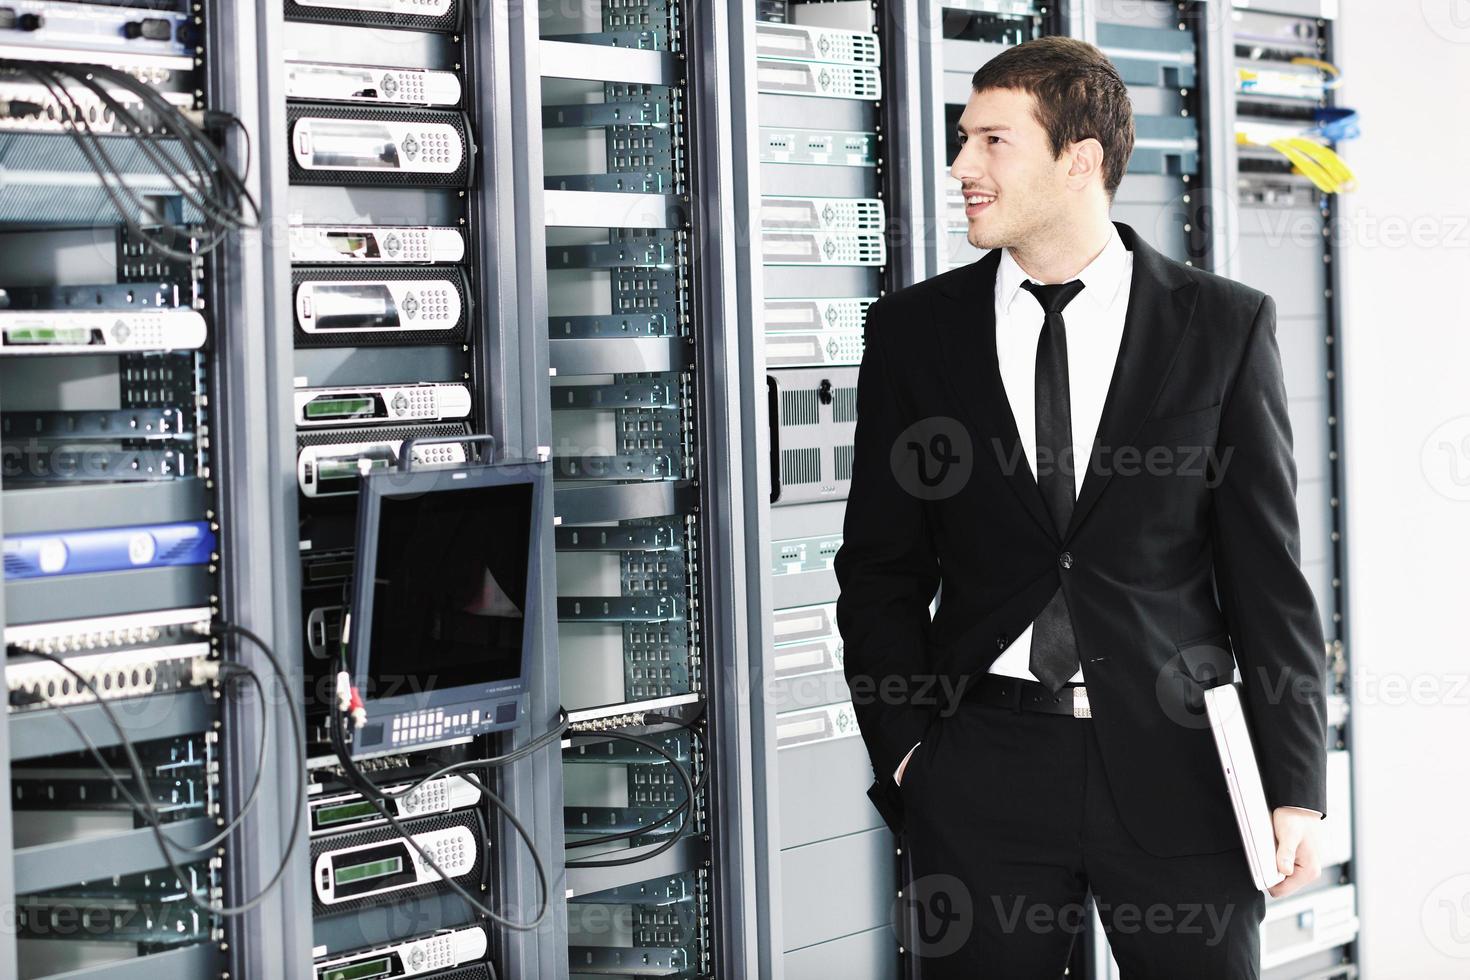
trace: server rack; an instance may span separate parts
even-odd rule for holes
[[[722,42],[723,12],[702,5],[660,0],[522,11],[526,126],[524,191],[530,214],[516,241],[531,283],[524,327],[544,354],[533,397],[556,471],[560,700],[571,712],[573,736],[564,743],[561,771],[549,774],[564,802],[554,829],[567,845],[562,966],[572,977],[636,975],[652,970],[670,976],[744,975],[751,967],[743,924],[753,911],[743,855],[749,848],[740,671],[725,670],[724,653],[739,642],[729,565],[738,529],[728,518],[732,465],[740,441],[725,420],[731,397],[721,351],[729,344],[726,290],[733,247],[721,197],[727,167],[715,150],[725,114],[723,67],[699,56]],[[675,760],[695,777],[694,801],[674,766]]]
[[[305,803],[299,794],[305,749],[294,741],[293,711],[300,707],[297,660],[299,563],[292,534],[298,520],[292,422],[281,402],[292,388],[291,337],[268,325],[290,322],[289,255],[283,240],[266,231],[287,191],[286,167],[269,136],[285,123],[279,66],[269,57],[283,21],[275,6],[219,2],[204,5],[217,58],[210,84],[222,108],[236,114],[243,127],[233,135],[261,204],[264,229],[229,242],[230,277],[224,294],[234,328],[225,334],[220,359],[220,397],[217,407],[230,477],[222,491],[226,513],[232,514],[233,544],[224,557],[225,584],[241,622],[270,644],[289,674],[284,691],[272,691],[269,714],[240,711],[232,741],[235,761],[224,774],[235,800],[243,800],[258,772],[248,748],[264,733],[271,747],[257,804],[238,839],[243,842],[227,855],[237,883],[233,899],[265,894],[258,908],[235,920],[225,967],[234,976],[289,976],[311,957],[310,899],[302,884],[309,874],[305,836],[288,852],[291,830]],[[248,645],[239,654],[262,671],[265,655]],[[282,883],[267,891],[266,886],[284,862]]]
[[[319,712],[333,673],[319,665],[341,622],[334,613],[351,560],[353,499],[326,482],[322,461],[400,458],[403,440],[417,436],[447,437],[413,457],[422,462],[545,460],[551,443],[539,429],[532,372],[545,373],[545,352],[521,326],[527,299],[515,257],[521,255],[524,80],[512,64],[523,46],[521,13],[497,4],[357,4],[282,4],[273,9],[264,58],[278,84],[268,98],[276,127],[268,137],[285,177],[277,193],[289,266],[277,259],[278,333],[295,340],[276,365],[290,383],[277,392],[275,408],[293,429],[285,472],[300,513],[299,534],[286,531],[282,560],[302,561],[293,644]],[[499,915],[525,924],[546,906],[547,919],[533,931],[511,930],[484,918],[441,886],[326,907],[315,901],[309,946],[318,973],[370,961],[409,941],[402,956],[424,956],[437,949],[448,977],[563,975],[565,914],[557,809],[561,789],[545,748],[522,761],[493,769],[488,784],[519,818],[544,863],[545,892],[525,844],[485,799],[464,797],[443,820],[473,830],[475,866],[458,882]],[[541,609],[524,611],[539,655],[530,662],[518,727],[494,735],[456,738],[429,752],[398,752],[372,761],[377,772],[422,773],[433,763],[485,759],[524,745],[557,722],[555,636],[549,597]],[[363,292],[365,282],[399,319],[352,336],[329,329],[323,299]],[[316,747],[308,760],[312,796],[340,792],[331,755]],[[543,562],[530,595],[554,596],[554,570]],[[342,156],[370,140],[381,141],[375,153],[344,168]],[[355,845],[357,837],[314,838],[313,849]],[[306,969],[300,955],[287,962],[287,977]],[[294,888],[310,895],[310,878],[303,875]],[[343,415],[328,426],[315,410]],[[415,826],[437,833],[434,817]],[[551,528],[537,547],[550,549]]]
[[[705,832],[639,869],[564,869],[568,818],[636,818],[612,793],[590,793],[585,772],[654,768],[629,759],[596,763],[574,760],[597,741],[580,737],[503,772],[496,788],[529,823],[557,891],[550,922],[535,934],[497,934],[493,958],[503,976],[571,976],[573,950],[586,971],[590,908],[630,924],[635,910],[650,909],[651,883],[694,882],[698,915],[666,921],[641,912],[648,940],[611,945],[666,956],[677,945],[656,938],[667,927],[701,936],[702,959],[685,974],[707,976],[893,975],[904,970],[897,844],[882,831],[860,791],[867,781],[866,759],[808,767],[789,761],[858,744],[854,738],[779,748],[796,714],[839,731],[842,695],[830,669],[799,672],[800,665],[841,663],[830,634],[820,635],[825,603],[836,596],[772,576],[773,540],[841,527],[837,492],[843,362],[853,356],[839,316],[804,353],[793,329],[767,331],[767,300],[820,299],[816,278],[775,271],[769,278],[760,248],[763,197],[839,196],[829,191],[870,180],[884,202],[886,266],[851,266],[829,278],[852,298],[944,271],[951,259],[943,215],[946,59],[970,57],[962,46],[1006,43],[1053,30],[1108,40],[1110,26],[1187,31],[1197,72],[1237,57],[1236,27],[1217,4],[1149,5],[1145,25],[1119,23],[1139,5],[893,0],[877,5],[872,32],[880,47],[881,98],[866,118],[883,134],[870,160],[860,151],[856,162],[775,163],[758,19],[783,5],[606,4],[581,28],[557,19],[557,11],[501,4],[472,5],[460,36],[465,104],[477,148],[473,200],[463,206],[476,302],[468,348],[451,357],[472,392],[474,430],[495,435],[506,454],[559,456],[563,593],[608,599],[617,627],[563,626],[540,637],[545,651],[557,651],[559,636],[604,630],[569,656],[550,655],[532,668],[529,723],[513,739],[519,745],[569,706],[583,727],[619,726],[645,702],[621,682],[631,617],[647,627],[673,607],[631,594],[661,519],[687,519],[697,575],[654,577],[651,594],[698,599],[701,686],[690,704],[703,721],[703,752],[682,728],[643,725],[679,755],[703,753],[707,779],[701,795]],[[209,105],[239,115],[255,141],[224,137],[234,160],[250,158],[251,182],[267,212],[284,218],[278,233],[240,239],[210,261],[213,446],[223,543],[216,582],[219,608],[297,662],[306,658],[298,549],[297,384],[289,217],[298,210],[333,210],[345,222],[394,196],[294,186],[286,61],[303,48],[285,4],[204,3]],[[1292,196],[1317,233],[1331,229],[1332,205],[1289,175],[1235,164],[1253,157],[1234,148],[1235,92],[1137,83],[1160,120],[1187,107],[1198,147],[1197,170],[1167,131],[1124,184],[1120,203],[1145,234],[1157,224],[1175,256],[1268,288],[1279,254],[1267,260],[1261,222],[1284,198],[1248,199],[1261,188]],[[1332,340],[1331,237],[1286,257],[1299,268],[1326,269],[1293,313],[1281,310],[1294,423],[1302,434],[1327,432],[1325,443],[1298,438],[1305,556],[1320,554],[1314,580],[1341,679],[1347,638],[1343,617],[1339,378]],[[665,175],[636,165],[614,176],[551,125],[546,106],[578,89],[586,103],[605,104],[610,80],[679,90],[686,192],[651,203]],[[320,945],[311,926],[306,847],[298,849],[286,884],[257,911],[224,925],[223,943],[155,954],[81,975],[298,977]],[[650,426],[672,411],[694,434],[680,479],[610,479],[587,484],[582,454],[552,397],[659,396],[656,367],[679,364],[689,401],[674,408],[602,414]],[[677,341],[552,337],[552,312],[602,274],[635,292],[661,239],[633,235],[615,262],[605,230],[649,223],[640,232],[674,232],[674,266],[685,269]],[[253,896],[273,870],[288,832],[301,766],[279,757],[292,736],[283,711],[268,712],[267,785],[246,824],[250,848],[228,847],[220,868],[229,899]],[[1310,935],[1278,949],[1272,975],[1349,976],[1352,970],[1348,906],[1326,894],[1350,895],[1351,863],[1278,916],[1337,914],[1345,940],[1313,949]],[[812,870],[848,835],[874,844],[845,880],[862,928],[840,934],[838,918],[804,919]],[[221,793],[227,813],[249,792],[259,725],[253,706],[223,702]],[[534,912],[536,882],[523,850],[500,846],[490,897],[512,914]],[[1257,4],[1248,12],[1317,28],[1304,39],[1330,41],[1331,20],[1307,0]],[[803,802],[805,774],[851,802],[841,819],[869,820],[850,835]],[[31,719],[13,720],[0,739],[22,756],[66,732]],[[616,572],[571,541],[573,527],[615,528]],[[38,525],[42,509],[8,488],[0,515],[8,534]],[[815,405],[817,424],[771,435],[770,384],[776,377],[777,412]],[[166,725],[202,731],[213,726],[213,709],[172,712]],[[384,918],[371,925],[380,939],[421,934],[424,924]],[[445,194],[409,191],[423,210],[394,209],[399,224],[422,220]],[[1333,813],[1346,812],[1344,752],[1333,763]],[[813,17],[848,17],[848,4],[785,4]],[[17,852],[14,874],[23,893],[42,854]],[[788,478],[817,451],[814,485],[780,478],[784,449]],[[629,967],[594,949],[595,969],[574,975],[616,975]],[[1333,726],[1348,748],[1345,691],[1334,701]],[[604,239],[568,240],[595,211]],[[1106,948],[1088,947],[1095,976],[1107,976]],[[230,652],[263,673],[264,657],[248,648]],[[0,934],[0,973],[17,942]],[[332,359],[326,348],[302,349],[302,361]],[[635,443],[623,463],[658,455]],[[93,712],[82,710],[88,731],[107,734]],[[787,501],[771,505],[773,473]],[[666,796],[641,818],[669,813]],[[0,835],[13,808],[0,803]]]
[[[767,793],[756,828],[757,875],[770,904],[759,934],[763,976],[894,975],[899,968],[901,935],[894,923],[900,859],[895,840],[861,796],[871,776],[842,675],[841,647],[831,609],[837,594],[830,563],[838,547],[851,458],[851,426],[864,311],[884,291],[926,276],[932,245],[926,235],[932,154],[924,145],[930,134],[911,122],[925,88],[917,56],[927,11],[922,3],[767,3],[745,7],[730,59],[744,103],[736,112],[733,147],[746,183],[737,220],[749,243],[741,371],[748,377],[746,422],[754,426],[746,478],[752,640],[748,655],[763,696],[751,699],[755,781]]]
[[[1206,5],[1165,3],[1127,4],[1102,1],[1084,7],[1079,28],[1082,37],[1095,43],[1117,66],[1128,88],[1134,105],[1135,147],[1126,178],[1114,203],[1113,214],[1149,237],[1166,256],[1195,264],[1201,252],[1194,240],[1195,186],[1207,186],[1208,157],[1201,153],[1201,120],[1206,79],[1200,69],[1201,18]]]
[[[308,741],[305,783],[313,801],[344,792],[327,731],[356,564],[357,480],[360,467],[394,467],[411,454],[415,462],[466,461],[473,451],[467,442],[447,442],[413,452],[409,439],[463,436],[484,430],[473,360],[479,345],[476,171],[477,147],[474,29],[457,3],[436,4],[423,14],[374,11],[351,4],[309,5],[285,2],[283,12],[290,41],[274,52],[285,98],[284,130],[265,136],[288,175],[282,209],[290,270],[290,317],[273,330],[293,339],[289,416],[293,426],[301,592],[298,649]],[[314,974],[397,942],[423,941],[444,929],[471,936],[485,927],[470,907],[444,888],[417,888],[356,901],[324,903],[310,872]],[[405,824],[424,833],[454,826],[470,828],[471,869],[458,883],[487,898],[502,842],[487,833],[483,804],[474,800],[444,816]],[[320,833],[314,816],[308,857],[313,867],[323,851],[360,846],[383,831]],[[417,775],[421,754],[405,752],[378,762],[384,777]],[[440,962],[449,967],[470,968],[455,951]]]
[[[36,75],[16,68],[24,60],[117,66],[214,131],[206,112],[234,114],[247,130],[252,117],[231,72],[251,34],[239,11],[181,3],[138,8],[28,2],[19,6],[1,63],[11,111],[2,135],[12,179],[3,197],[7,310],[44,312],[47,322],[27,327],[10,314],[0,402],[7,444],[3,507],[7,537],[7,763],[0,821],[7,846],[2,894],[27,922],[0,939],[0,972],[8,976],[192,977],[225,970],[254,933],[250,917],[221,917],[190,907],[151,834],[86,743],[121,770],[120,745],[133,742],[165,829],[180,845],[209,845],[181,861],[190,884],[204,887],[209,902],[235,905],[253,895],[281,858],[274,847],[241,848],[241,834],[280,817],[270,790],[257,800],[241,828],[208,843],[240,818],[262,733],[257,697],[241,698],[238,683],[210,683],[220,664],[249,666],[270,683],[268,660],[221,631],[224,623],[247,627],[273,641],[268,601],[257,601],[242,570],[259,554],[262,526],[251,503],[257,487],[238,466],[251,440],[241,432],[236,364],[260,353],[246,329],[244,290],[260,281],[235,234],[209,250],[206,200],[167,181],[170,165],[185,158],[177,127],[106,71],[92,71],[94,98],[79,78],[35,90]],[[211,135],[225,162],[258,198],[260,172],[249,147],[234,130]],[[275,743],[260,761],[273,770],[291,754],[285,715],[266,713]],[[109,98],[154,123],[155,142],[146,150]],[[72,106],[72,130],[93,129],[106,147],[88,152],[68,135],[61,108]],[[95,162],[117,172],[118,205],[92,174]],[[287,904],[277,893],[263,901],[254,919],[285,917]],[[116,718],[75,688],[83,675],[101,692]],[[198,531],[191,554],[173,551],[187,525]],[[46,558],[29,571],[16,564],[34,544]],[[46,654],[60,656],[81,674],[55,673]],[[59,346],[17,357],[16,343]],[[64,352],[68,338],[92,349]],[[195,318],[182,332],[168,322]]]

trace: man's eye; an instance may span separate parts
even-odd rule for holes
[[[1000,143],[1004,142],[1002,138],[997,136],[991,135],[987,138],[995,143]]]
[[[964,145],[967,141],[967,135],[961,133],[956,136],[958,146],[959,145]]]

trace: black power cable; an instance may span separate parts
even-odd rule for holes
[[[566,845],[568,850],[597,846],[646,835],[670,823],[682,814],[686,814],[686,819],[673,832],[675,836],[684,831],[693,812],[686,806],[682,804],[650,824],[624,831],[579,839]],[[645,714],[644,719],[645,724],[671,723],[688,730],[692,738],[699,740],[703,748],[703,737],[692,725],[670,716]],[[702,790],[708,777],[709,769],[705,765],[698,780],[693,783],[694,792]],[[672,756],[665,754],[672,764],[679,764]],[[590,736],[610,733],[596,733],[589,732],[580,734]]]
[[[304,780],[298,782],[291,829],[278,867],[256,896],[236,906],[215,905],[184,884],[187,877],[175,857],[174,850],[197,852],[217,845],[240,826],[249,810],[255,805],[262,766],[258,766],[256,779],[239,814],[214,838],[202,845],[182,845],[163,832],[165,825],[147,788],[147,778],[133,743],[118,719],[109,701],[100,696],[94,682],[77,671],[63,659],[47,652],[30,651],[35,655],[63,669],[77,682],[78,688],[89,691],[118,737],[129,764],[130,773],[141,792],[142,799],[134,798],[124,782],[108,764],[94,743],[61,706],[52,706],[89,750],[142,819],[149,825],[163,859],[170,871],[179,881],[186,899],[202,911],[224,917],[243,915],[262,904],[288,870],[291,856],[298,841],[305,803]],[[281,683],[292,728],[296,761],[304,757],[305,743],[300,720],[289,690],[290,682],[280,662],[268,645],[248,628],[232,624],[223,624],[220,631],[243,637],[258,647],[270,663],[274,674]],[[238,674],[250,678],[260,692],[264,717],[265,690],[258,674],[246,665],[232,662],[221,666],[221,675]],[[265,752],[266,725],[262,725],[262,758]]]
[[[197,208],[221,227],[236,230],[245,227],[241,219],[232,214],[224,197],[216,204],[217,190],[202,177],[210,172],[209,163],[196,149],[191,138],[180,139],[156,132],[137,118],[128,108],[117,102],[109,91],[88,74],[68,76],[93,93],[118,119],[129,123],[139,148],[156,168],[167,176],[188,203]],[[177,162],[169,159],[166,149],[172,143],[179,145],[195,170],[179,172]],[[190,196],[180,178],[197,180],[190,185],[198,197]],[[102,139],[96,139],[99,149],[106,145]],[[83,123],[89,133],[91,124]]]
[[[205,235],[197,236],[194,228],[160,220],[160,226],[173,236],[195,240],[198,252],[208,252],[223,242],[230,232],[259,226],[260,210],[243,177],[235,173],[207,133],[151,86],[122,71],[106,66],[27,61],[6,61],[2,70],[37,82],[59,106],[62,126],[98,177],[105,195],[134,236],[161,254],[179,260],[191,260],[195,253],[181,251],[143,226],[133,213],[149,213],[148,205],[120,172],[101,137],[92,129],[85,110],[68,89],[68,81],[90,92],[110,113],[138,149],[188,204],[202,213]],[[117,100],[108,86],[131,93],[155,118],[157,125],[145,122]],[[205,112],[202,119],[208,127],[220,122],[239,127],[244,136],[248,174],[249,134],[240,120],[226,113]],[[187,159],[187,169],[167,151],[176,148]]]
[[[566,862],[565,867],[569,869],[621,867],[643,862],[667,851],[676,845],[694,817],[695,785],[688,772],[673,755],[656,743],[638,736],[609,730],[598,732],[575,732],[572,737],[606,737],[624,740],[641,745],[666,758],[684,782],[686,793],[682,806],[672,813],[685,813],[685,818],[677,829],[653,849],[628,858]],[[627,836],[638,836],[651,828],[639,828],[637,832]],[[615,835],[605,835],[611,838]]]
[[[178,252],[155,240],[134,216],[134,210],[144,213],[149,209],[127,180],[110,165],[110,158],[100,151],[97,138],[84,123],[80,126],[65,126],[65,130],[98,178],[104,193],[131,232],[138,238],[157,248],[161,253],[177,259],[192,259],[191,255]],[[45,88],[64,114],[77,116],[76,103],[66,91],[64,83],[50,73],[49,66],[34,66],[16,62],[14,70],[29,77]],[[119,192],[126,194],[131,201],[131,207],[119,198]],[[67,113],[68,102],[74,106],[73,113]]]
[[[64,707],[38,695],[35,702],[55,710],[93,757],[101,770],[114,784],[125,802],[141,815],[146,809],[161,821],[159,802],[140,779],[146,779],[133,746],[121,728],[117,730],[123,746],[130,777],[139,786],[141,799],[134,797],[84,729],[78,726]],[[168,837],[169,845],[183,852],[206,853],[221,844],[240,826],[257,801],[269,742],[267,728],[266,693],[260,677],[251,669],[241,664],[221,664],[221,675],[227,671],[247,677],[255,687],[261,698],[261,714],[262,734],[255,775],[250,789],[235,818],[228,823],[213,837],[197,845],[185,845]],[[68,670],[75,678],[81,676],[51,654],[37,651],[37,655]]]
[[[225,199],[228,206],[221,218],[224,225],[238,228],[255,227],[258,223],[259,209],[241,177],[235,174],[221,152],[204,131],[153,88],[123,71],[104,65],[56,66],[63,69],[74,68],[68,74],[115,106],[110,94],[93,80],[91,76],[101,76],[135,95],[151,109],[163,124],[181,138],[185,151],[199,168],[199,174],[220,182],[226,192]],[[248,203],[255,219],[247,219],[239,206]]]
[[[34,68],[23,65],[18,68],[43,85],[61,107],[64,120],[70,118],[70,126],[63,122],[65,130],[101,181],[103,191],[133,235],[161,254],[182,261],[193,259],[193,253],[179,251],[149,231],[133,216],[133,212],[148,213],[149,206],[120,172],[107,148],[106,141],[93,132],[80,105],[69,91],[61,74],[54,70],[60,66],[47,65]],[[119,108],[120,121],[133,129],[121,139],[130,139],[186,202],[210,214],[218,212],[208,208],[200,195],[213,194],[212,186],[200,178],[187,187],[183,181],[185,177],[195,178],[193,173],[181,173],[177,162],[164,157],[141,136],[149,128],[124,108]],[[222,242],[227,231],[220,231],[199,243],[199,251],[208,251]],[[188,238],[195,236],[193,229],[163,221],[161,226],[177,235]],[[190,146],[186,140],[176,144],[188,152]],[[128,199],[126,203],[119,198],[120,193]]]

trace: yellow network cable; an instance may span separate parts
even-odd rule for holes
[[[1324,60],[1303,56],[1291,58],[1291,64],[1315,67],[1325,74],[1324,89],[1337,89],[1342,83],[1343,77],[1339,68],[1333,64]]]
[[[1291,162],[1297,171],[1308,178],[1317,187],[1325,193],[1338,193],[1356,189],[1357,181],[1356,176],[1343,159],[1329,147],[1304,136],[1280,137],[1263,144],[1252,140],[1245,132],[1237,132],[1237,142],[1242,145],[1266,146],[1279,152]]]
[[[1304,137],[1290,137],[1273,141],[1269,145],[1288,158],[1300,172],[1326,193],[1337,193],[1356,189],[1356,176],[1337,153],[1330,148]]]

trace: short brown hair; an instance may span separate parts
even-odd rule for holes
[[[1048,135],[1055,159],[1068,144],[1087,138],[1097,138],[1104,150],[1104,186],[1111,200],[1124,175],[1134,145],[1135,133],[1132,109],[1126,85],[1110,60],[1095,46],[1073,38],[1050,35],[1009,48],[982,66],[973,76],[972,86],[976,93],[999,88],[1029,92],[1035,100],[1035,116]]]

